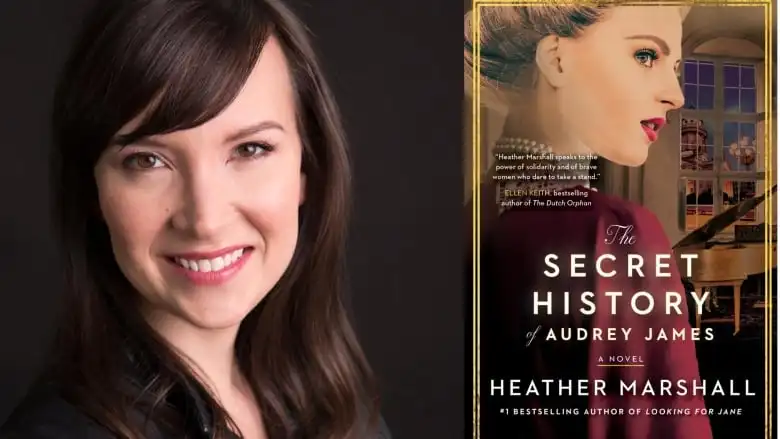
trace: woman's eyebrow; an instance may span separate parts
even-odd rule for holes
[[[284,127],[278,122],[270,120],[266,120],[244,127],[238,129],[226,136],[224,143],[230,143],[263,131],[274,130],[285,131]],[[121,134],[114,137],[111,142],[111,146],[117,146],[122,147],[126,146],[130,143],[140,146],[157,147],[163,148],[167,146],[165,143],[150,137],[143,137],[129,141],[126,135]]]
[[[225,138],[225,143],[231,143],[254,134],[262,131],[273,130],[285,131],[283,126],[278,122],[270,120],[266,120],[241,128],[230,134]]]
[[[654,35],[636,35],[630,36],[625,38],[629,40],[633,40],[642,39],[652,41],[658,45],[664,55],[667,56],[670,54],[670,49],[669,45],[666,41],[659,37]]]

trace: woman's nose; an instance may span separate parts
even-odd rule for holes
[[[678,78],[676,74],[673,74],[666,78],[663,82],[659,96],[661,102],[668,107],[667,111],[675,110],[681,108],[685,103],[684,95]]]
[[[229,199],[231,191],[225,190],[224,185],[217,175],[202,172],[197,175],[193,174],[185,181],[180,192],[178,203],[180,207],[171,218],[171,222],[174,228],[180,230],[200,239],[216,236],[230,218],[231,203]]]

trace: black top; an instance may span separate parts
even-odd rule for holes
[[[37,386],[17,408],[0,431],[0,439],[115,439],[113,434],[59,395],[53,386]],[[210,417],[200,396],[194,390],[177,392],[180,397],[175,399],[180,402],[175,406],[185,414],[186,430],[183,437],[190,439],[212,439],[210,428]],[[173,438],[163,433],[151,423],[145,431],[145,439],[182,439],[182,437]],[[374,435],[365,439],[392,439],[385,421],[380,419],[379,431]]]

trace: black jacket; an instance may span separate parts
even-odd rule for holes
[[[0,431],[0,439],[115,439],[114,435],[57,394],[52,386],[39,386],[28,395],[23,402],[14,412]],[[179,408],[186,414],[187,430],[184,434],[187,439],[212,439],[209,429],[209,416],[196,392],[185,392]],[[181,437],[173,438],[162,433],[152,425],[147,430],[146,439],[185,439]],[[389,430],[382,419],[379,431],[376,435],[365,439],[392,439]]]

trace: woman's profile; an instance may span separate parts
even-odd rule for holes
[[[694,341],[646,342],[648,330],[690,331],[685,300],[680,315],[660,310],[641,317],[622,306],[614,313],[604,292],[651,292],[659,305],[667,291],[685,292],[676,266],[672,261],[670,277],[627,277],[623,267],[612,277],[596,277],[592,263],[598,255],[615,254],[620,262],[630,253],[646,256],[649,264],[657,254],[672,254],[671,246],[654,214],[638,205],[597,192],[589,187],[590,160],[594,155],[624,166],[642,166],[670,112],[684,105],[677,74],[681,58],[683,8],[667,6],[568,5],[564,6],[493,6],[480,9],[481,41],[471,41],[472,12],[466,18],[465,71],[470,74],[476,46],[480,45],[480,81],[492,96],[500,96],[509,113],[495,149],[524,157],[513,164],[547,178],[515,182],[503,187],[509,197],[521,200],[537,197],[546,207],[524,208],[509,203],[501,213],[496,204],[495,166],[483,179],[481,247],[480,422],[481,438],[501,438],[513,433],[536,439],[578,438],[599,439],[622,438],[709,439],[712,435],[702,396],[685,396],[616,394],[618,383],[699,380]],[[587,274],[582,277],[542,274],[549,270],[545,258],[556,253],[561,271],[569,273],[568,255],[580,254]],[[589,337],[586,342],[544,340],[549,331],[563,328],[583,328]],[[596,292],[596,312],[591,315],[579,313],[581,292]],[[627,355],[637,360],[633,367],[609,367],[608,359]],[[606,383],[607,392],[577,388],[580,381]],[[609,329],[631,329],[631,336],[607,336]],[[676,415],[650,416],[654,409],[672,409]],[[520,394],[510,395],[510,379],[519,380]],[[545,391],[544,380],[570,385]],[[565,312],[564,292],[571,292],[570,312]],[[620,242],[616,231],[628,229],[631,236]],[[552,199],[557,192],[566,207],[560,207]],[[539,386],[537,393],[527,388],[529,379]],[[544,304],[534,301],[533,292],[540,292]],[[523,412],[509,417],[507,407]]]
[[[270,438],[375,439],[391,437],[380,416],[372,373],[349,322],[342,301],[346,225],[350,199],[350,168],[340,117],[303,25],[285,5],[276,0],[142,0],[98,2],[85,24],[60,79],[53,110],[54,143],[52,165],[57,224],[65,269],[65,303],[54,354],[42,379],[5,426],[0,437],[26,439],[65,438]]]

